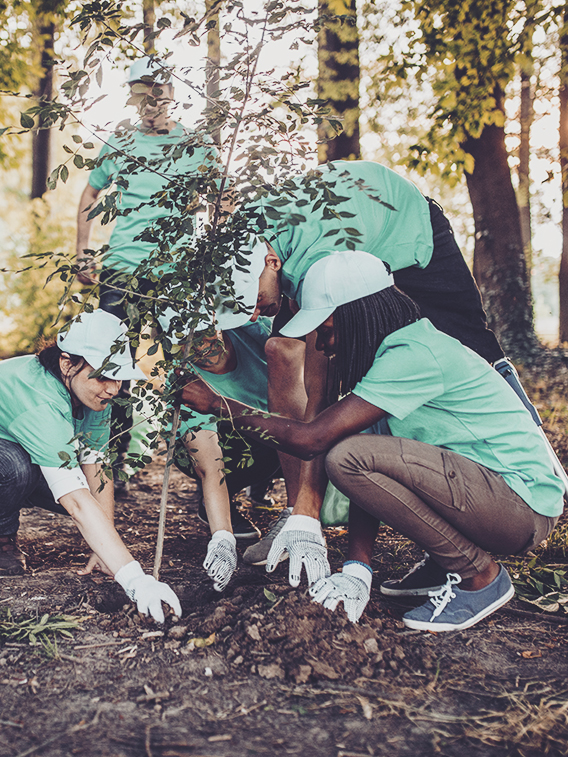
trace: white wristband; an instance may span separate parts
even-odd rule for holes
[[[145,575],[143,570],[139,562],[134,560],[121,567],[114,576],[115,579],[122,587],[126,591],[129,584],[134,579]]]
[[[212,534],[211,538],[210,543],[225,540],[229,541],[232,545],[232,546],[236,547],[236,539],[233,533],[226,530],[218,530]]]
[[[372,582],[372,572],[364,565],[352,562],[343,565],[342,573],[354,577],[358,578],[364,582],[368,590],[370,591]]]
[[[321,525],[318,519],[309,516],[298,514],[300,515],[291,515],[287,520],[281,532],[282,533],[292,530],[304,531],[316,534],[320,536],[322,535]]]

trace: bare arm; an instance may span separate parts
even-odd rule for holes
[[[86,478],[92,495],[111,522],[114,523],[114,488],[112,479],[105,476],[102,470],[102,465],[98,464],[84,464],[80,466]],[[78,571],[78,575],[87,575],[95,571],[100,571],[109,575],[113,575],[112,572],[95,552],[90,557],[85,568]],[[101,484],[104,480],[104,488],[99,491]]]
[[[96,283],[95,264],[91,256],[85,252],[89,247],[90,234],[93,221],[87,219],[92,205],[96,200],[100,190],[96,190],[89,184],[87,184],[81,196],[79,204],[77,219],[77,240],[76,247],[77,263],[83,262],[83,268],[81,272],[77,274],[78,280],[84,284],[92,284]]]
[[[312,421],[306,422],[264,413],[231,399],[223,398],[212,390],[203,380],[197,378],[185,385],[181,392],[181,401],[201,414],[215,415],[231,420],[239,430],[265,444],[305,460],[312,460],[319,455],[323,454],[345,437],[362,432],[385,416],[384,411],[356,396],[351,394],[331,406],[322,412]]]
[[[328,360],[321,351],[315,349],[316,334],[314,332],[306,336],[305,365],[304,369],[305,383],[308,399],[305,416],[305,420],[309,422],[315,419],[327,406],[327,386]],[[294,514],[304,514],[318,519],[325,494],[327,483],[327,477],[325,471],[325,456],[321,455],[311,460],[302,463],[300,473],[299,492],[294,509]]]
[[[86,489],[78,489],[61,497],[59,501],[71,516],[83,536],[93,551],[114,576],[120,568],[134,560],[115,529],[112,520],[92,494]]]
[[[230,503],[228,490],[224,478],[223,451],[220,446],[217,432],[203,429],[193,434],[189,431],[184,438],[184,444],[193,462],[195,471],[202,483],[203,499],[212,535],[219,530],[225,530],[232,533],[232,528],[230,516]]]

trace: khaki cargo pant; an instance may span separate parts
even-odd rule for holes
[[[363,434],[344,439],[329,452],[326,459],[326,469],[331,482],[354,503],[375,518],[384,522],[422,547],[445,570],[459,573],[465,580],[488,568],[491,559],[488,553],[506,555],[521,554],[536,546],[550,534],[558,519],[536,513],[509,487],[501,476],[454,452],[421,442],[397,437]]]

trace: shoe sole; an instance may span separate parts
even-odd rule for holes
[[[242,541],[247,541],[260,540],[261,537],[260,532],[255,531],[253,532],[244,533],[240,534],[234,533],[235,539]],[[197,517],[200,522],[209,528],[209,522],[198,514]]]
[[[443,584],[442,585],[412,589],[395,589],[381,585],[379,589],[382,595],[395,597],[405,597],[428,596],[429,591],[436,591],[442,588]]]
[[[250,562],[246,561],[245,564],[253,566],[265,566],[267,563],[267,558],[264,559],[259,561],[254,562]],[[278,564],[284,561],[289,559],[289,556],[287,552],[284,552],[280,557],[278,561]]]
[[[421,621],[410,619],[403,617],[403,622],[406,627],[417,630],[421,630],[433,632],[454,631],[466,629],[474,625],[504,605],[513,597],[515,592],[512,585],[504,595],[476,615],[460,624],[438,623],[434,621]]]

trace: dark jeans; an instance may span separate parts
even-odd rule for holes
[[[103,268],[100,275],[99,294],[99,308],[114,315],[127,324],[129,330],[134,331],[139,335],[142,328],[141,321],[135,324],[130,322],[127,312],[127,306],[129,302],[135,304],[137,298],[133,295],[129,296],[115,286],[122,288],[122,284],[116,278],[121,275],[112,270]],[[131,408],[126,405],[113,404],[111,414],[111,438],[116,438],[116,450],[118,454],[118,468],[126,456],[131,439],[130,430],[133,424]],[[144,295],[157,286],[146,279],[139,279],[138,293]],[[126,400],[130,398],[130,381],[123,381],[117,399]],[[131,343],[131,355],[135,356],[136,349]],[[128,279],[128,274],[124,274],[122,279]],[[166,353],[166,359],[172,357]]]
[[[280,465],[277,453],[274,449],[259,443],[251,439],[244,439],[232,430],[230,424],[220,423],[218,427],[218,434],[224,457],[231,458],[224,466],[230,471],[226,474],[225,478],[230,500],[244,488],[269,481],[281,475]],[[181,439],[178,443],[178,451],[181,455],[175,454],[175,465],[184,473],[195,480],[199,480],[190,462],[186,461],[187,455]],[[245,453],[248,448],[253,460],[252,465],[240,465],[241,461],[245,460]]]
[[[419,304],[422,316],[427,318],[441,331],[455,338],[491,363],[505,356],[494,334],[488,327],[479,290],[457,244],[450,224],[439,204],[427,197],[429,203],[434,245],[432,259],[426,268],[411,267],[394,272],[395,284]]]
[[[0,536],[14,535],[19,529],[19,513],[22,508],[36,506],[49,511],[67,515],[67,511],[54,499],[50,489],[38,465],[32,464],[29,454],[18,444],[0,438]]]

